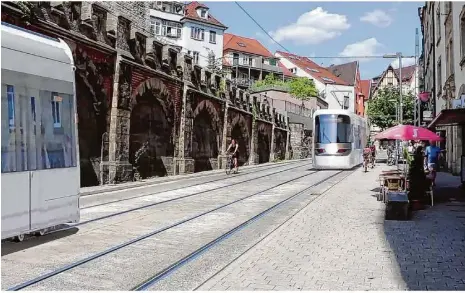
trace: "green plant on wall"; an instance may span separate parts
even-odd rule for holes
[[[258,115],[255,103],[253,103],[252,107],[253,121],[257,120],[258,119]]]
[[[303,100],[307,100],[318,95],[318,92],[313,81],[307,78],[303,77],[296,77],[287,82],[277,78],[274,74],[268,74],[263,80],[255,82],[253,87],[256,89],[265,88],[270,86],[277,87],[281,87],[287,89],[291,95],[298,99]]]
[[[21,12],[21,19],[28,25],[30,25],[33,20],[34,20],[35,16],[34,12],[35,6],[39,4],[41,2],[36,2],[35,4],[31,2],[23,1],[13,1],[12,3],[18,7]]]

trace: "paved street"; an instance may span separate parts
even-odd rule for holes
[[[374,198],[377,173],[384,167],[378,167],[365,174],[359,170],[340,172],[311,170],[308,160],[244,168],[239,175],[229,176],[213,171],[209,176],[166,179],[162,183],[152,182],[148,185],[102,193],[94,193],[81,198],[81,224],[66,230],[19,243],[2,242],[2,289],[6,289],[50,272],[55,273],[23,289],[30,290],[128,290],[143,284],[150,290],[304,290],[339,290],[464,289],[464,285],[463,217],[449,209],[465,212],[464,206],[459,203],[440,204],[432,209],[417,213],[412,222],[383,221],[384,206]],[[80,260],[78,265],[67,270],[57,270]],[[185,260],[172,271],[165,270],[180,260]],[[127,243],[106,254],[101,252],[123,243]],[[103,255],[88,261],[81,260],[98,253]],[[184,258],[195,251],[195,258]],[[145,283],[158,274],[156,281]],[[223,236],[234,228],[234,233]],[[261,213],[273,207],[268,213]],[[246,222],[258,215],[252,222]]]
[[[378,172],[372,170],[366,175],[360,172],[356,172],[331,190],[315,204],[310,205],[282,227],[199,288],[199,290],[455,290],[465,290],[465,220],[465,204],[458,202],[438,205],[431,209],[417,212],[412,221],[383,221],[384,206],[373,197],[376,186],[375,179]]]

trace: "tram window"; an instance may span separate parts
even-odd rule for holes
[[[27,170],[27,130],[25,127],[25,123],[27,116],[22,111],[25,107],[24,103],[25,101],[22,97],[23,88],[18,88],[12,85],[6,85],[2,84],[2,123],[1,127],[2,139],[2,164],[1,169],[3,173],[8,172],[15,172]]]
[[[350,117],[343,115],[326,114],[324,115],[320,115],[315,118],[315,143],[351,143],[353,139],[352,138],[352,126],[350,123]]]
[[[36,113],[38,119],[41,123],[41,131],[37,131],[36,142],[36,150],[40,155],[40,163],[37,169],[45,169],[62,168],[76,166],[76,162],[75,158],[76,154],[74,124],[73,96],[71,95],[41,90],[40,93],[40,98],[37,102]]]

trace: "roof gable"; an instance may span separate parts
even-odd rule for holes
[[[284,52],[280,51],[275,52],[279,54],[307,73],[321,82],[325,84],[349,85],[351,85],[339,77],[336,76],[327,69],[318,65],[308,58],[289,53]]]
[[[274,57],[272,53],[267,49],[258,41],[254,39],[235,35],[229,33],[225,33],[223,39],[223,51],[225,52],[229,50],[234,51],[238,51],[265,57],[270,58]]]
[[[192,20],[221,27],[225,29],[227,29],[227,27],[212,16],[210,12],[209,11],[207,19],[201,18],[197,13],[197,9],[199,8],[203,8],[207,9],[209,8],[205,5],[196,1],[189,3],[185,8],[185,16],[181,19],[185,20],[184,19]]]
[[[356,61],[338,65],[332,65],[326,69],[332,72],[335,76],[339,77],[349,84],[351,85],[355,85],[356,75],[358,66],[358,62]]]

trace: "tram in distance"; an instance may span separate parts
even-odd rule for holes
[[[366,119],[359,116],[347,110],[339,110],[326,109],[315,111],[313,118],[313,124],[314,134],[312,155],[313,161],[313,167],[318,170],[333,169],[341,170],[350,169],[363,163],[363,150],[367,142],[367,135],[368,127]]]
[[[13,238],[21,242],[26,234],[42,235],[55,226],[71,222],[78,222],[80,218],[79,203],[80,179],[77,134],[77,118],[75,92],[75,73],[72,53],[68,45],[62,40],[52,38],[2,22],[1,29],[1,81],[2,87],[1,102],[1,213],[2,239]]]

